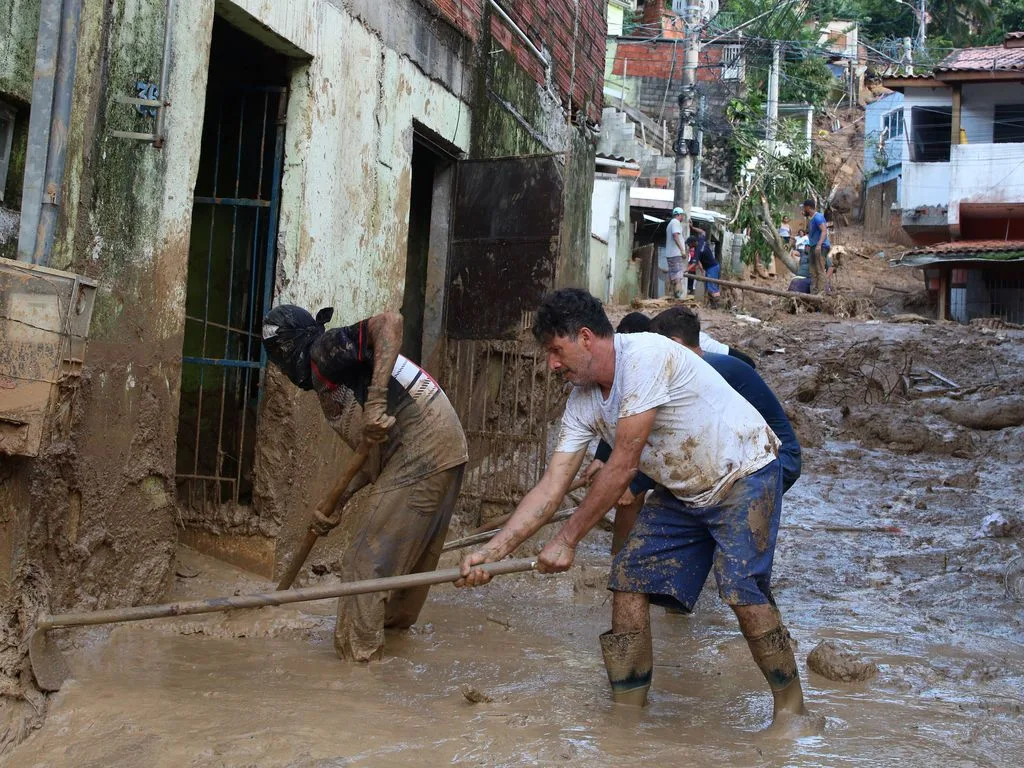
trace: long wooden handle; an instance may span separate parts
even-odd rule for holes
[[[500,528],[512,518],[513,512],[498,517],[487,522],[468,532],[469,535],[476,535],[485,532],[493,531]],[[588,479],[582,477],[575,480],[570,486],[566,492],[567,495],[583,487],[588,484]]]
[[[456,581],[462,576],[459,567],[442,570],[344,583],[330,586],[320,586],[250,595],[234,596],[89,612],[44,616],[36,623],[37,630],[48,630],[53,628],[126,622],[165,617],[189,615],[317,600],[432,585]],[[512,559],[477,566],[493,576],[534,570],[536,563],[533,559]]]
[[[318,513],[326,517],[334,514],[339,504],[347,503],[349,497],[346,492],[353,479],[365,464],[371,448],[370,444],[363,441],[328,495],[317,508]],[[278,590],[286,590],[290,588],[320,535],[311,521],[311,525],[278,585]]]

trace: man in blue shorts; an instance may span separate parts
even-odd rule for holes
[[[775,723],[806,714],[792,645],[769,588],[782,497],[782,467],[777,457],[779,441],[760,414],[701,359],[669,339],[651,334],[615,334],[598,300],[579,289],[561,289],[546,297],[537,313],[533,333],[546,350],[549,368],[574,385],[566,406],[555,451],[541,481],[527,493],[504,528],[482,548],[464,558],[459,586],[477,586],[491,578],[476,565],[503,559],[551,518],[584,460],[591,439],[599,436],[615,447],[574,515],[560,528],[538,556],[538,570],[545,573],[565,571],[572,566],[577,544],[616,502],[639,468],[660,485],[646,503],[623,549],[613,558],[609,586],[613,593],[612,629],[600,638],[614,700],[624,703],[645,704],[653,667],[649,604],[693,608],[709,567],[714,569],[722,598],[732,607],[754,658],[773,692]]]

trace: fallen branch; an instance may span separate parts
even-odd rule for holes
[[[797,300],[801,300],[819,307],[826,302],[830,297],[786,291],[756,286],[751,286],[731,281],[719,280],[701,276],[689,274],[686,278],[730,288]]]

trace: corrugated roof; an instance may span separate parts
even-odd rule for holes
[[[944,261],[972,261],[1009,262],[1024,261],[1024,241],[983,240],[959,241],[943,243],[925,247],[910,249],[892,262],[895,266],[912,266],[917,267]]]
[[[1024,70],[1024,48],[1008,48],[1002,45],[967,48],[953,51],[935,67],[935,72],[984,71],[1015,71]]]
[[[1024,31],[1013,31],[1008,33],[1004,36],[1004,40],[1017,40],[1024,39]]]

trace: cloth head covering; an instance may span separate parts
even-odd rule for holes
[[[320,309],[315,318],[305,309],[294,305],[279,305],[271,310],[263,319],[263,343],[269,359],[282,370],[295,385],[305,390],[313,389],[310,359],[310,350],[314,342],[325,333],[325,325],[333,317],[333,307]]]

